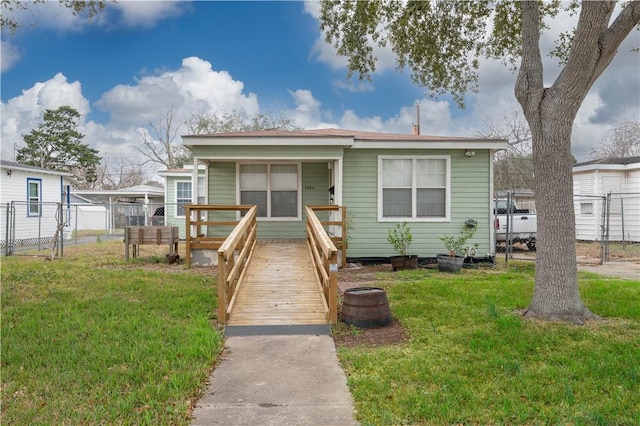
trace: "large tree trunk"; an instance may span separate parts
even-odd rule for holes
[[[552,86],[548,88],[544,87],[543,68],[539,44],[540,34],[540,18],[539,3],[535,1],[521,2],[522,12],[522,60],[514,92],[530,126],[533,144],[537,219],[537,251],[534,295],[530,305],[525,312],[526,317],[582,323],[588,319],[599,318],[583,305],[578,289],[575,238],[575,220],[573,206],[573,193],[571,143],[572,125],[582,102],[595,81],[613,59],[617,48],[626,35],[640,19],[640,2],[630,2],[611,26],[607,27],[615,5],[613,1],[583,2],[579,20],[565,66]]]
[[[535,114],[528,113],[532,131],[535,177],[536,209],[538,221],[535,286],[533,298],[525,313],[526,317],[539,318],[576,323],[582,323],[587,319],[599,318],[583,305],[578,289],[576,259],[575,222],[573,200],[572,160],[570,148],[572,124],[575,113],[563,105],[562,99],[546,97],[537,105],[539,109]]]

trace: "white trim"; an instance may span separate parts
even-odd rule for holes
[[[176,218],[185,218],[185,214],[179,215],[178,212],[178,188],[177,190],[178,183],[189,183],[192,187],[191,193],[193,194],[193,184],[192,180],[188,179],[177,179],[175,180],[174,181],[174,200],[173,207],[174,213],[173,217]],[[166,209],[165,211],[165,216],[166,214]]]
[[[291,146],[308,147],[319,146],[323,147],[330,146],[339,146],[348,147],[354,144],[354,137],[341,136],[315,137],[311,136],[291,137],[239,137],[241,136],[227,137],[222,136],[214,137],[195,137],[183,136],[183,144],[188,147],[193,146],[255,146],[259,147],[272,146]]]
[[[423,150],[427,149],[432,150],[436,149],[453,150],[475,149],[473,150],[506,149],[508,143],[493,140],[484,142],[478,141],[467,141],[463,140],[447,141],[383,141],[356,141],[351,148],[356,149],[391,149],[395,150],[402,149],[416,149]]]
[[[240,176],[240,169],[241,165],[254,164],[263,164],[267,165],[267,214],[271,215],[271,190],[270,183],[271,165],[289,165],[293,164],[297,166],[297,215],[289,217],[273,217],[269,216],[265,217],[257,217],[256,221],[273,222],[293,222],[302,220],[302,163],[297,161],[262,161],[258,162],[244,161],[236,161],[236,202],[239,206],[241,203]],[[236,215],[238,220],[241,218],[239,211]]]
[[[26,177],[27,189],[27,217],[42,217],[43,191],[43,179],[40,177]],[[30,188],[32,183],[36,185],[37,195],[37,199],[34,201],[31,200]],[[34,203],[37,207],[37,212],[31,212],[31,207]]]
[[[608,171],[606,170],[615,171],[624,171],[635,170],[640,169],[640,163],[631,163],[626,165],[620,164],[592,164],[580,166],[573,166],[573,173],[587,172],[596,171]]]
[[[241,156],[219,157],[199,157],[199,161],[222,162],[238,162],[238,161],[255,163],[262,162],[266,163],[279,161],[290,162],[324,162],[332,160],[338,160],[342,159],[342,156],[330,156],[308,157],[292,157],[275,155],[273,156]]]
[[[451,218],[451,155],[378,155],[378,178],[377,182],[378,198],[378,222],[396,222],[400,221],[413,222],[450,222]],[[415,160],[445,160],[445,166],[446,170],[445,179],[445,217],[416,217],[416,173]],[[383,160],[388,160],[393,159],[412,160],[412,217],[383,217]]]
[[[489,251],[490,253],[495,255],[496,251],[495,220],[494,201],[494,164],[493,160],[495,151],[489,153],[488,161],[489,163],[489,184],[488,211],[490,212],[488,225],[490,242],[489,245],[490,250]]]

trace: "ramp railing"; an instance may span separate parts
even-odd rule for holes
[[[311,207],[305,206],[306,218],[307,242],[310,252],[315,274],[319,282],[324,299],[325,312],[327,321],[332,324],[337,324],[337,296],[338,251],[322,224]]]
[[[226,324],[240,283],[256,244],[256,226],[257,206],[253,205],[186,205],[185,209],[186,223],[186,261],[189,266],[191,262],[191,250],[217,250],[218,274],[217,286],[218,302],[218,320],[221,325]],[[235,220],[238,211],[244,212],[244,216],[239,220]]]
[[[256,244],[256,220],[257,206],[253,206],[241,220],[229,235],[218,250],[218,320],[221,325],[225,325],[229,317],[229,314],[233,306],[238,287],[241,281]]]

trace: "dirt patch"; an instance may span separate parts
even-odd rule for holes
[[[409,341],[409,335],[402,325],[395,318],[390,325],[378,328],[360,328],[346,324],[339,319],[338,324],[332,328],[333,333],[332,336],[337,347],[351,347],[359,346],[374,347],[401,344]],[[367,265],[351,264],[349,267],[342,269],[338,272],[338,288],[340,296],[338,310],[340,316],[341,311],[342,295],[346,289],[358,287],[380,287],[376,275],[380,273],[392,272],[391,264]]]

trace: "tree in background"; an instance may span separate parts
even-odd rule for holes
[[[116,161],[107,161],[103,160],[97,169],[97,179],[91,186],[83,189],[117,190],[134,186],[148,184],[150,181],[148,174],[141,165],[132,163],[129,159],[121,158]],[[155,182],[156,186],[159,183]]]
[[[533,157],[531,147],[531,134],[528,124],[520,111],[513,109],[510,114],[499,120],[485,122],[484,129],[475,133],[476,137],[488,138],[505,139],[509,142],[506,150],[496,152],[494,156],[494,189],[498,191],[531,190],[534,186]]]
[[[12,0],[1,0],[2,13],[0,15],[0,22],[2,31],[8,30],[13,36],[21,26],[15,18],[15,13],[27,10],[37,4],[46,2],[48,0],[32,0],[28,1]],[[94,0],[85,1],[69,0],[59,0],[61,7],[65,7],[71,9],[74,15],[78,15],[85,14],[89,20],[105,9],[107,2]]]
[[[249,131],[273,129],[286,130],[299,130],[294,121],[282,114],[275,116],[270,113],[260,113],[253,115],[247,115],[245,112],[233,111],[234,112],[221,114],[209,113],[201,113],[192,115],[186,124],[190,134],[230,133],[228,132]]]
[[[192,161],[191,153],[181,144],[180,131],[183,127],[182,123],[178,124],[177,113],[172,105],[157,122],[150,122],[147,128],[139,130],[142,140],[142,144],[135,148],[143,156],[144,160],[140,165],[155,163],[169,169],[173,169],[183,167],[185,163]],[[298,129],[292,120],[282,115],[277,117],[269,113],[261,113],[250,115],[243,112],[234,111],[230,113],[219,114],[202,112],[191,115],[184,124],[189,134],[204,134],[273,129],[290,130]]]
[[[35,166],[48,169],[71,172],[78,178],[80,184],[94,182],[96,178],[96,168],[102,159],[97,155],[98,151],[81,142],[85,136],[77,131],[77,120],[80,116],[79,112],[70,106],[62,106],[55,110],[45,110],[44,121],[23,138],[26,146],[17,151],[17,161],[22,164]]]
[[[498,60],[519,70],[514,91],[531,131],[535,176],[534,187],[538,217],[538,245],[534,294],[524,316],[578,323],[597,318],[582,302],[578,292],[572,178],[571,131],[576,115],[590,88],[612,61],[621,43],[640,22],[640,1],[630,1],[623,4],[618,15],[614,16],[615,1],[553,2],[495,0],[491,1],[415,1],[401,2],[386,0],[371,2],[328,0],[322,3],[320,22],[327,41],[335,46],[338,54],[348,57],[348,74],[368,79],[376,64],[372,45],[390,46],[396,56],[399,67],[409,66],[414,81],[434,95],[449,93],[462,107],[465,92],[477,90],[479,58],[484,57]],[[575,30],[563,33],[551,54],[560,58],[562,69],[551,86],[545,86],[540,39],[541,30],[545,29],[544,18],[554,18],[562,9],[579,16]]]
[[[142,141],[141,145],[134,148],[141,154],[144,160],[139,166],[143,166],[150,163],[154,163],[169,169],[179,168],[191,160],[191,154],[184,148],[179,137],[179,133],[181,128],[181,124],[177,124],[175,108],[171,105],[156,122],[150,122],[147,128],[142,129],[139,131]]]
[[[629,157],[640,156],[640,120],[637,118],[631,118],[622,121],[614,128],[609,130],[602,139],[599,149],[594,153],[593,157],[597,159],[611,157]]]

